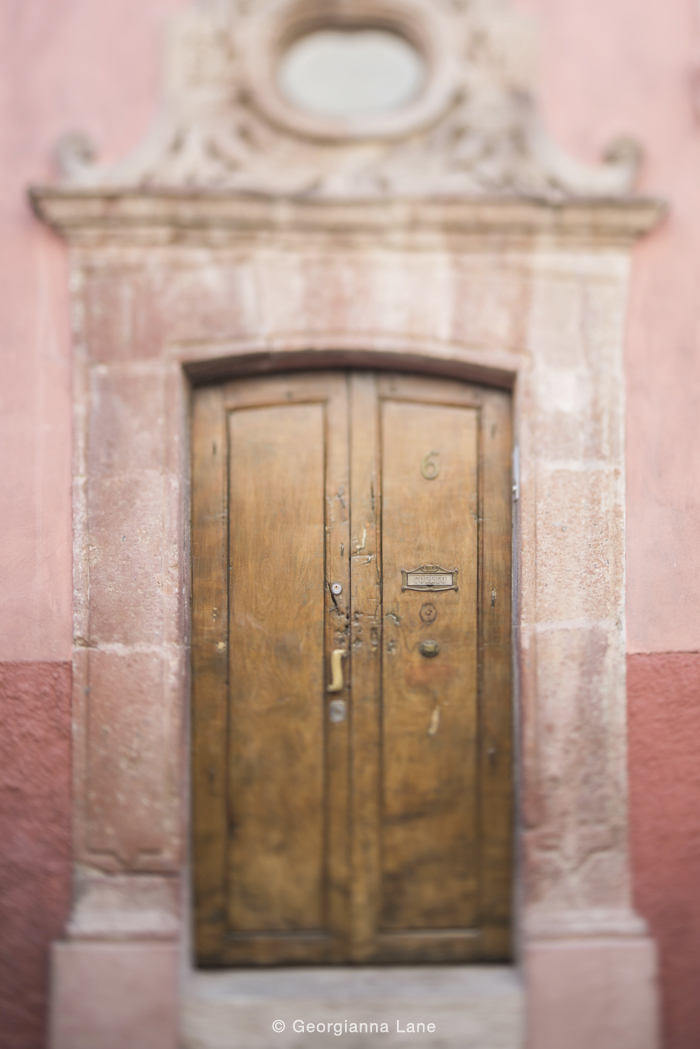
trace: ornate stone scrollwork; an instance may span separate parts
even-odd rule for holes
[[[583,164],[561,150],[545,131],[534,103],[532,30],[528,21],[508,10],[504,0],[203,0],[172,20],[167,46],[165,88],[161,110],[148,137],[129,158],[111,167],[99,167],[86,137],[74,133],[60,140],[58,160],[67,185],[132,190],[140,188],[249,192],[320,199],[531,197],[553,200],[616,197],[632,191],[640,159],[639,147],[627,139],[615,143],[599,168]],[[282,47],[306,28],[323,26],[386,26],[407,37],[423,54],[428,72],[425,89],[414,103],[375,122],[319,121],[297,112],[279,94],[274,73]]]

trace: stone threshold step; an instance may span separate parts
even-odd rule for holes
[[[524,993],[517,969],[507,966],[456,966],[231,970],[220,972],[189,972],[183,989],[180,1044],[183,1049],[318,1049],[336,1044],[339,1049],[387,1049],[412,1046],[416,1049],[522,1049],[524,1038]]]

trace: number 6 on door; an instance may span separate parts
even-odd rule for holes
[[[440,472],[440,467],[438,462],[436,462],[436,458],[441,453],[433,451],[428,453],[421,461],[421,473],[424,479],[429,480],[433,480],[437,478]]]

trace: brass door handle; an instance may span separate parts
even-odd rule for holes
[[[339,693],[343,691],[344,687],[344,679],[343,674],[342,661],[346,654],[345,649],[337,649],[332,652],[331,661],[331,667],[332,679],[331,683],[327,688],[327,693]]]

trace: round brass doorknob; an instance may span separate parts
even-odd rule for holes
[[[430,640],[425,641],[421,642],[419,649],[421,655],[427,658],[434,658],[440,653],[440,646],[436,641]]]

